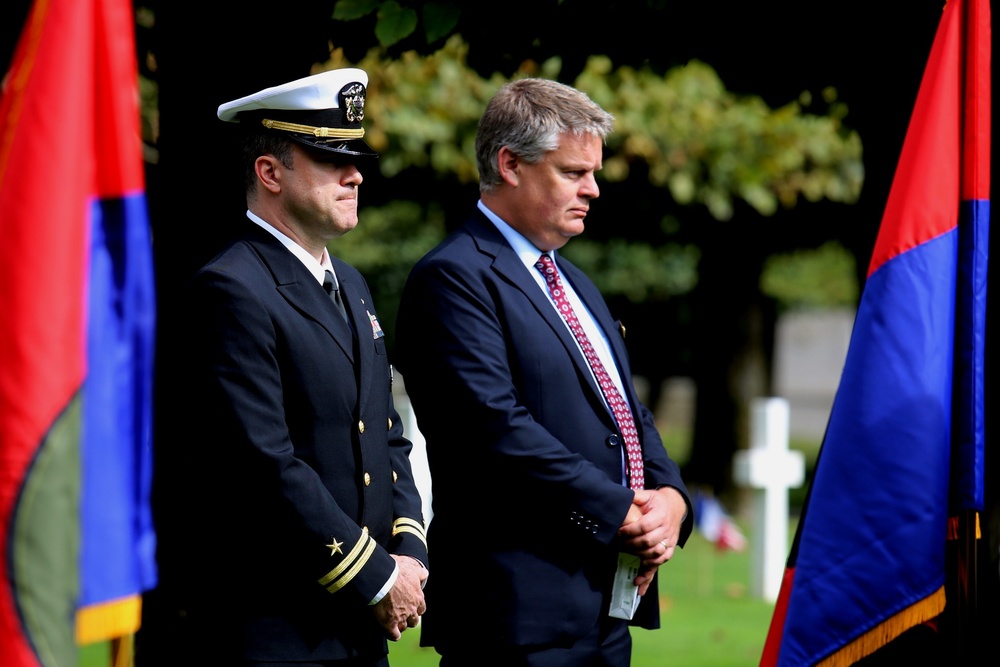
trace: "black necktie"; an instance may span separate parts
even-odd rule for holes
[[[348,321],[347,313],[340,296],[338,285],[331,270],[327,269],[325,275],[323,286],[334,303],[344,320]]]

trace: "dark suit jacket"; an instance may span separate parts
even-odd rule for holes
[[[414,267],[405,286],[397,322],[396,360],[426,443],[432,479],[433,514],[428,539],[436,568],[425,589],[428,609],[422,623],[422,644],[441,646],[464,637],[520,644],[546,644],[584,636],[607,610],[607,597],[618,556],[614,538],[634,494],[622,485],[622,440],[582,354],[548,298],[495,226],[479,211]],[[676,464],[668,458],[650,413],[636,398],[620,323],[614,321],[595,285],[573,265],[560,257],[559,269],[590,309],[609,338],[643,444],[646,487],[674,486],[688,498]],[[633,622],[650,628],[659,624],[655,585],[647,594]],[[690,511],[681,536],[683,544],[693,525]]]
[[[395,565],[389,553],[410,555],[427,564],[420,499],[407,458],[411,448],[391,399],[391,371],[371,295],[360,273],[337,258],[332,259],[357,336],[353,336],[320,284],[294,255],[271,235],[248,220],[246,233],[196,274],[187,297],[187,368],[190,415],[177,416],[189,423],[188,436],[170,444],[186,457],[187,466],[174,480],[189,514],[178,539],[186,541],[191,584],[185,612],[223,661],[244,657],[257,660],[320,660],[387,653],[387,645],[368,605],[388,579]]]

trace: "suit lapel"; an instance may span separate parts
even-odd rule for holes
[[[272,235],[255,224],[249,223],[252,228],[248,240],[270,270],[275,281],[276,290],[294,307],[306,316],[312,318],[325,328],[347,357],[354,362],[353,336],[348,326],[339,315],[326,293],[302,263]]]
[[[541,318],[561,342],[576,367],[581,378],[590,388],[596,399],[603,405],[604,398],[594,378],[588,363],[579,348],[575,339],[555,309],[548,295],[544,293],[526,267],[494,225],[477,209],[475,218],[469,223],[469,230],[475,239],[480,252],[493,258],[492,267],[495,272],[523,292]],[[560,271],[567,262],[560,260]]]

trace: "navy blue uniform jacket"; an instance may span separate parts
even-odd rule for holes
[[[358,335],[353,336],[320,284],[298,259],[270,234],[248,220],[245,234],[195,275],[187,299],[187,358],[191,408],[189,436],[169,445],[187,454],[191,513],[186,522],[194,578],[188,606],[194,627],[208,634],[206,650],[219,651],[219,660],[323,660],[386,654],[388,646],[368,604],[388,579],[395,564],[389,553],[409,555],[427,563],[420,498],[413,480],[408,457],[411,448],[391,399],[391,374],[383,336],[368,287],[358,271],[333,257],[344,301]]]
[[[428,536],[435,567],[425,590],[428,608],[422,622],[422,644],[442,646],[458,638],[473,638],[487,647],[491,638],[517,644],[550,644],[580,637],[592,629],[607,608],[607,597],[617,560],[616,534],[634,496],[622,483],[622,440],[582,354],[548,298],[495,226],[479,211],[413,268],[403,292],[396,330],[396,362],[426,442],[432,481],[432,516]],[[595,285],[567,260],[559,258],[560,270],[589,308],[610,341],[643,444],[646,487],[674,486],[688,499],[677,465],[668,457],[650,413],[635,396],[621,325],[613,319]],[[659,627],[655,581],[632,622],[647,627]],[[682,545],[692,529],[691,511],[680,534]]]

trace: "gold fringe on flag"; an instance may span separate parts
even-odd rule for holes
[[[139,629],[141,618],[141,596],[135,595],[79,609],[76,615],[76,640],[78,645],[85,645],[113,639],[133,634]]]
[[[945,590],[943,586],[937,591],[885,621],[840,649],[817,664],[818,667],[846,667],[871,654],[895,639],[906,631],[939,616],[945,609]]]

